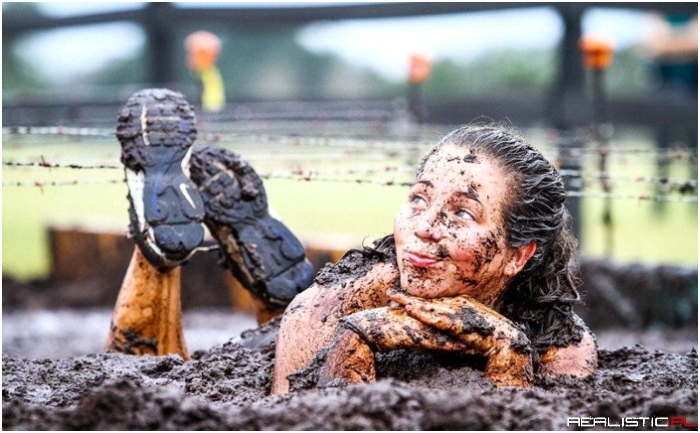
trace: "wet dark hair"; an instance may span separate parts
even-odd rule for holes
[[[423,158],[417,170],[417,178],[422,175],[426,162],[444,145],[450,143],[464,147],[474,156],[483,155],[502,167],[508,178],[508,193],[502,217],[505,224],[506,241],[513,247],[523,246],[532,241],[536,241],[536,251],[520,272],[510,280],[502,299],[501,313],[518,324],[522,324],[535,349],[541,352],[552,346],[562,347],[581,340],[583,334],[571,308],[580,301],[574,259],[577,242],[570,232],[570,215],[565,205],[566,193],[561,177],[554,167],[538,150],[533,147],[513,128],[498,124],[464,126],[448,134]]]

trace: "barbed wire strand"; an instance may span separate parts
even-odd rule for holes
[[[685,203],[698,202],[698,196],[681,196],[638,194],[624,194],[597,192],[567,191],[568,197],[613,199],[617,200],[624,199],[632,199],[644,201],[687,202]],[[313,182],[328,182],[362,184],[370,184],[384,186],[394,186],[409,187],[413,185],[413,182],[398,182],[394,179],[384,180],[360,179],[345,179],[312,177],[307,175],[292,175],[276,173],[259,175],[264,179],[280,179]],[[76,180],[54,181],[11,181],[3,180],[2,187],[39,187],[41,188],[51,186],[72,186],[86,184],[114,184],[125,183],[125,179],[74,179]]]
[[[43,126],[39,127],[21,126],[14,126],[10,127],[2,127],[2,134],[9,135],[48,135],[71,136],[78,136],[109,137],[115,137],[115,129],[99,128],[71,127],[57,126]]]
[[[71,186],[87,184],[116,184],[125,183],[125,179],[73,179],[71,180],[43,181],[36,180],[34,181],[22,181],[2,180],[2,187],[33,187],[56,186]]]
[[[85,164],[69,163],[65,164],[61,163],[51,163],[46,161],[36,162],[2,161],[3,166],[14,167],[60,168],[84,170],[95,169],[118,169],[123,170],[124,166],[123,165],[101,164],[94,165],[90,164]]]
[[[698,179],[688,179],[669,177],[641,175],[618,175],[599,172],[587,172],[579,170],[564,169],[560,171],[560,175],[565,178],[603,179],[620,182],[620,181],[640,183],[644,183],[664,185],[689,186],[695,188],[698,186]]]
[[[565,178],[604,179],[617,182],[626,182],[643,183],[690,189],[695,189],[699,186],[697,179],[688,179],[642,175],[618,175],[599,172],[587,172],[580,170],[565,169],[560,171],[560,175]],[[284,172],[276,172],[267,176],[293,175],[304,176],[315,176],[319,174],[333,176],[364,174],[368,175],[386,172],[415,172],[415,166],[387,166],[375,168],[368,167],[343,169],[329,169],[307,168],[301,167]],[[43,168],[60,168],[81,170],[100,169],[108,169],[123,170],[123,165],[101,164],[96,165],[68,163],[50,163],[42,158],[42,162],[3,161],[3,166],[14,167]]]
[[[620,200],[625,199],[644,201],[680,202],[683,203],[698,203],[698,196],[679,196],[657,195],[650,195],[645,193],[639,194],[626,194],[598,192],[567,191],[567,196],[570,197],[591,198],[610,199]]]
[[[332,134],[319,134],[309,135],[289,133],[285,134],[253,133],[249,132],[227,133],[210,131],[200,134],[200,140],[210,143],[230,141],[239,141],[236,146],[257,145],[261,143],[280,144],[288,144],[296,146],[327,147],[333,147],[376,150],[409,151],[414,151],[416,147],[431,146],[435,144],[435,137],[427,137],[422,134],[400,133],[390,134],[372,133],[347,135],[338,133]],[[18,135],[67,136],[92,137],[116,137],[113,129],[52,126],[40,127],[16,127],[2,127],[3,134]],[[697,156],[697,149],[679,147],[668,149],[646,148],[616,148],[611,145],[608,149],[608,155],[642,154],[680,158],[687,156]],[[576,146],[566,145],[566,151],[576,151],[583,155],[599,154],[600,150],[588,147],[587,143],[590,139],[578,140]],[[539,147],[543,150],[555,151],[559,149],[561,144],[558,139],[554,138],[547,143],[541,143]],[[44,144],[61,144],[57,142]]]

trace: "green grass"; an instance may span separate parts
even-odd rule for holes
[[[613,224],[613,258],[618,261],[627,262],[658,263],[673,263],[696,266],[698,262],[698,246],[697,203],[668,203],[663,214],[656,214],[653,202],[617,201],[612,208]],[[588,219],[582,237],[582,254],[588,257],[604,257],[606,232],[602,223],[596,225],[594,221],[602,221],[603,199],[589,199],[584,202],[584,218]]]
[[[612,199],[612,236],[613,258],[620,261],[629,262],[676,263],[697,266],[698,260],[698,204],[678,202],[653,202],[648,200]],[[585,227],[582,238],[583,254],[592,257],[605,257],[607,230],[603,224],[604,198],[589,198],[583,201],[583,217],[585,221]],[[641,175],[654,175],[656,168],[652,161],[634,157],[634,164],[625,164],[618,162],[611,171],[618,177],[627,176],[632,179]],[[653,196],[658,193],[651,184],[622,179],[614,180],[612,192],[616,194],[632,194],[638,196],[643,193]],[[675,162],[669,168],[669,176],[681,179],[697,178],[697,172],[691,174],[687,163]],[[602,190],[595,180],[588,180],[593,184],[590,189],[597,192]]]
[[[39,278],[47,275],[49,267],[48,225],[57,221],[66,222],[96,220],[125,232],[128,224],[127,213],[126,184],[112,184],[30,187],[2,186],[2,273],[21,279]],[[265,182],[270,202],[288,226],[303,239],[330,239],[339,234],[357,244],[391,232],[395,215],[407,195],[407,187],[351,183],[270,179]],[[673,263],[697,266],[698,256],[697,203],[666,203],[662,214],[653,202],[620,199],[613,200],[614,246],[613,260],[652,263]],[[402,164],[395,157],[364,153],[349,154],[341,149],[287,147],[279,149],[269,145],[238,145],[235,150],[245,156],[260,173],[299,168],[336,169],[393,166]],[[40,161],[42,156],[51,162],[118,165],[119,145],[108,140],[93,142],[69,142],[66,138],[16,137],[3,136],[3,161]],[[122,170],[86,170],[3,167],[3,181],[53,181],[71,179],[122,179]],[[582,254],[588,257],[603,257],[605,235],[601,222],[603,199],[587,198],[582,201],[583,215]],[[616,175],[654,175],[654,168],[646,157],[632,157],[611,159],[610,172]],[[615,181],[615,193],[634,193],[651,192],[645,184]],[[411,179],[411,173],[382,173],[370,178],[380,180],[393,179],[400,181]],[[672,176],[689,178],[687,162],[672,165]],[[585,171],[596,172],[595,158],[585,158]],[[643,144],[634,141],[613,144],[638,148]],[[595,180],[587,180],[589,191],[600,191]],[[344,179],[365,178],[362,174],[352,174]]]
[[[325,234],[339,233],[354,236],[360,241],[368,235],[371,239],[393,232],[393,217],[407,196],[408,188],[379,186],[380,185],[360,185],[344,183],[333,184],[318,182],[303,182],[287,180],[271,180],[266,182],[267,192],[275,210],[290,227],[302,237],[315,237]]]
[[[113,227],[122,227],[126,233],[128,221],[125,185],[78,185],[80,186],[44,187],[43,192],[38,188],[16,187],[3,187],[2,229],[2,257],[3,274],[11,275],[17,278],[32,278],[44,276],[49,272],[49,243],[47,227],[53,223],[74,221],[89,216],[95,220],[102,217]]]

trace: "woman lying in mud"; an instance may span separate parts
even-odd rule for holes
[[[181,94],[164,89],[147,89],[133,94],[120,114],[117,131],[129,192],[130,231],[137,244],[114,310],[106,349],[139,355],[177,353],[188,360],[180,319],[179,268],[202,243],[205,224],[219,244],[224,264],[255,297],[261,323],[285,310],[277,339],[273,394],[289,391],[289,375],[303,369],[316,369],[319,386],[376,380],[374,353],[401,349],[464,353],[485,359],[485,374],[499,386],[530,386],[534,374],[586,376],[596,371],[596,349],[593,335],[571,309],[579,298],[569,266],[576,245],[568,230],[569,215],[564,206],[566,196],[561,179],[550,162],[518,136],[498,126],[472,126],[458,129],[443,139],[422,161],[408,200],[395,219],[394,234],[376,242],[373,248],[348,252],[339,262],[320,271],[312,285],[312,269],[301,244],[285,225],[270,215],[262,181],[248,164],[233,152],[210,146],[191,147],[196,134],[194,111]]]
[[[594,336],[571,308],[580,300],[570,265],[577,245],[568,228],[570,217],[564,205],[566,195],[562,181],[554,167],[521,137],[500,126],[466,126],[447,134],[423,159],[407,201],[396,216],[393,234],[377,241],[372,248],[349,251],[336,265],[329,265],[318,274],[313,285],[295,297],[283,315],[278,336],[272,393],[277,394],[289,392],[288,376],[307,366],[316,365],[319,387],[376,380],[374,353],[402,349],[461,352],[485,358],[485,375],[498,386],[531,387],[535,374],[546,376],[569,375],[583,377],[596,373],[597,355]]]

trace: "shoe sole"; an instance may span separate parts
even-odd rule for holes
[[[228,267],[232,273],[254,296],[270,306],[282,307],[287,305],[296,295],[311,285],[313,278],[313,267],[306,258],[304,246],[283,223],[271,216],[262,180],[248,163],[235,153],[222,148],[211,146],[197,146],[192,154],[190,174],[192,179],[198,186],[205,208],[205,223],[219,244],[224,266]]]
[[[131,234],[149,262],[162,269],[180,265],[191,256],[197,246],[202,243],[204,235],[203,221],[204,207],[196,185],[189,179],[189,163],[192,145],[196,137],[196,122],[193,109],[181,94],[164,89],[146,89],[135,94],[129,99],[120,114],[117,129],[117,137],[122,146],[121,160],[124,165],[128,189],[130,228]]]

